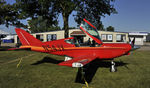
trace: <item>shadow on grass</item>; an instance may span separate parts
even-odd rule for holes
[[[97,59],[93,61],[87,65],[86,64],[83,68],[79,68],[77,73],[75,82],[77,83],[81,83],[84,84],[85,83],[85,79],[88,83],[92,83],[91,82],[93,78],[96,73],[96,71],[100,68],[110,68],[111,64],[110,61],[106,61],[98,59]],[[116,61],[118,62],[114,62],[116,63],[116,67],[123,66],[125,66],[128,70],[128,67],[126,65],[129,63],[125,63],[121,61]]]
[[[37,63],[30,64],[33,65],[38,65],[44,63],[48,63],[57,64],[64,61],[65,60],[56,60],[50,57],[44,57],[42,60],[35,62]]]
[[[93,78],[96,73],[96,71],[100,68],[110,68],[111,64],[111,62],[106,60],[103,60],[97,59],[93,61],[86,65],[82,68],[78,68],[78,72],[77,72],[75,81],[76,83],[80,83],[84,84],[85,83],[85,79],[88,83],[92,83],[91,82]],[[44,63],[48,63],[57,64],[61,62],[63,62],[63,60],[57,60],[50,57],[45,57],[41,60],[36,62],[37,63],[30,64],[33,65],[38,65]],[[125,63],[121,61],[116,61],[115,64],[116,62],[116,67],[123,66],[125,66],[125,68],[128,63]]]

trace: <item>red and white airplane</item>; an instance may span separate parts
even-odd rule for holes
[[[111,63],[112,63],[111,67],[111,71],[114,72],[116,71],[115,64],[115,63],[113,60],[113,59],[124,55],[128,55],[132,48],[132,45],[128,43],[103,43],[100,38],[99,34],[96,29],[97,28],[90,23],[90,22],[85,19],[84,19],[80,26],[80,28],[81,30],[95,41],[97,45],[94,47],[76,47],[75,43],[73,42],[74,38],[73,37],[57,40],[45,42],[42,42],[31,35],[25,31],[19,28],[17,28],[15,29],[18,36],[22,44],[19,49],[29,49],[32,51],[34,51],[46,53],[63,56],[65,56],[65,58],[64,62],[59,63],[58,65],[62,66],[77,67],[82,67],[94,60],[96,59],[107,60],[112,60]]]

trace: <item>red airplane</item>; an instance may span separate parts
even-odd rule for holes
[[[79,69],[78,73],[81,74],[80,80],[81,79],[83,80],[83,74],[86,72],[83,70],[87,68],[89,63],[97,59],[104,60],[111,60],[111,64],[110,69],[111,72],[115,72],[117,71],[117,67],[116,69],[114,59],[115,58],[125,55],[129,55],[131,50],[135,49],[134,47],[135,37],[131,43],[103,43],[95,26],[93,26],[90,22],[85,19],[84,19],[80,26],[80,29],[97,43],[94,44],[94,46],[88,46],[90,47],[84,46],[78,46],[78,42],[74,42],[76,41],[74,37],[73,37],[62,39],[51,41],[46,42],[42,42],[31,35],[25,31],[19,28],[17,28],[15,29],[18,36],[22,44],[19,48],[12,48],[7,50],[16,50],[25,49],[33,51],[47,53],[56,55],[65,56],[65,58],[64,62],[60,62],[58,65],[62,66],[75,67],[79,68]]]
[[[96,43],[94,47],[77,47],[73,37],[57,40],[45,42],[42,42],[31,35],[25,31],[19,28],[17,28],[15,29],[18,36],[22,44],[19,49],[30,49],[31,51],[35,51],[40,52],[52,54],[56,55],[65,56],[65,58],[64,62],[59,63],[58,65],[62,66],[77,67],[79,68],[84,66],[92,61],[96,59],[107,60],[111,60],[111,72],[115,72],[116,71],[114,59],[115,58],[125,55],[128,55],[132,48],[132,44],[126,43],[103,43],[100,38],[99,34],[96,29],[97,28],[90,23],[90,22],[85,19],[84,19],[80,26],[80,29],[86,34],[93,39]],[[14,49],[9,49],[12,50]]]

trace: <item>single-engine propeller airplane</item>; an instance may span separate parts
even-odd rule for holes
[[[42,42],[31,35],[25,31],[19,28],[17,28],[15,29],[18,36],[22,44],[18,49],[28,49],[32,51],[34,51],[46,53],[63,56],[65,56],[65,58],[64,62],[61,62],[57,65],[64,66],[81,68],[85,66],[87,64],[96,59],[107,60],[111,60],[111,65],[110,70],[111,72],[115,72],[116,70],[114,59],[115,58],[125,55],[129,55],[130,51],[134,48],[134,43],[135,39],[130,43],[103,43],[95,26],[93,26],[90,22],[85,19],[83,19],[83,21],[80,26],[80,29],[97,43],[95,47],[77,47],[75,43],[74,44],[74,39],[73,37],[62,39],[51,41],[46,42]],[[13,50],[15,49],[11,49],[9,50]]]

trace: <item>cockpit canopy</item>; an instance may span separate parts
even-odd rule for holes
[[[89,22],[85,19],[83,19],[85,20],[81,23],[80,28],[83,32],[87,34],[94,40],[99,44],[102,44],[102,42],[100,38],[99,34],[95,26],[94,26]]]
[[[97,29],[94,28],[84,21],[83,21],[81,25],[81,28],[82,26],[85,30],[86,31],[93,36],[99,39],[100,39],[99,32],[98,34]]]
[[[83,19],[85,20],[81,23],[80,28],[84,33],[91,37],[94,41],[100,45],[102,44],[102,42],[100,38],[99,34],[95,26],[94,26],[89,22],[85,19]],[[65,42],[70,44],[74,44],[76,46],[80,46],[78,41],[75,39],[66,39]]]

